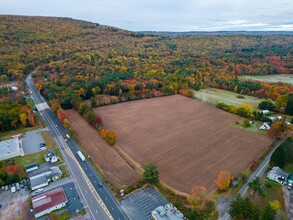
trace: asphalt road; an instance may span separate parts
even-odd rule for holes
[[[242,186],[238,193],[243,197],[245,196],[247,191],[249,187],[248,186],[249,182],[251,182],[254,178],[259,177],[260,177],[264,174],[266,170],[269,165],[269,162],[271,157],[273,153],[280,145],[284,140],[285,139],[282,139],[276,144],[274,148],[272,148],[270,152],[269,152],[261,163],[257,168],[251,175],[248,179],[246,183]],[[226,212],[222,218],[220,219],[226,220],[231,219],[230,215]]]
[[[61,151],[79,191],[89,213],[93,219],[115,219],[119,220],[128,219],[127,215],[124,212],[118,202],[104,183],[101,188],[98,184],[103,182],[102,178],[97,173],[87,158],[83,163],[76,153],[79,149],[75,142],[71,139],[65,142],[66,130],[41,96],[31,81],[31,75],[29,75],[26,80],[30,92],[33,99],[39,110],[40,114],[43,118],[53,137]]]

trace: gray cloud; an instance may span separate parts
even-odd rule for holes
[[[280,0],[276,1],[270,0],[173,0],[145,0],[141,1],[133,0],[87,0],[83,1],[71,0],[53,0],[49,1],[37,0],[0,0],[0,14],[35,15],[69,17],[100,23],[130,30],[183,31],[191,31],[202,30],[206,31],[223,30],[293,30],[293,0]]]

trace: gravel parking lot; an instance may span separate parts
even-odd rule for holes
[[[26,189],[20,189],[20,191],[15,191],[17,192],[13,193],[9,190],[0,190],[0,206],[1,204],[0,213],[0,219],[10,220],[19,219],[31,219],[27,215],[28,212],[30,208],[29,202],[28,201],[30,196],[30,192],[25,190]]]
[[[30,131],[26,132],[25,136],[21,139],[23,143],[24,153],[25,155],[32,154],[36,153],[41,151],[39,145],[40,143],[44,143],[44,141],[41,134],[40,130],[32,130],[34,131]]]
[[[125,196],[121,202],[122,207],[125,211],[131,220],[135,220],[138,219],[143,220],[147,220],[151,219],[151,211],[155,210],[158,206],[163,206],[167,204],[168,203],[156,189],[152,186],[147,186],[143,188],[134,192],[127,196]]]

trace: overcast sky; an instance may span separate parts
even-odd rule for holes
[[[293,0],[81,0],[15,0],[0,0],[0,14],[31,15],[69,17],[117,27],[129,30],[138,31],[152,30],[155,31],[207,31],[230,30],[284,30],[293,31]]]

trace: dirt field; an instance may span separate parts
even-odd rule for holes
[[[21,219],[25,220],[29,220],[33,219],[33,217],[28,215],[31,206],[29,201],[30,193],[24,189],[19,190],[21,191],[15,191],[17,192],[13,193],[12,194],[10,190],[2,191],[0,193],[0,198],[2,198],[0,202],[1,207],[0,210],[0,219],[10,220]]]
[[[233,128],[228,125],[241,118],[199,101],[178,95],[166,97],[135,101],[96,108],[95,111],[102,117],[106,127],[113,129],[117,132],[118,137],[117,144],[135,160],[141,164],[150,162],[158,165],[160,173],[160,179],[172,187],[181,191],[189,193],[192,185],[204,185],[210,190],[215,188],[213,182],[220,170],[228,170],[234,175],[238,174],[254,160],[272,141],[266,136],[260,136],[242,129]]]
[[[132,183],[139,178],[138,173],[127,163],[120,157],[118,153],[101,138],[97,131],[86,122],[76,111],[72,110],[67,110],[67,114],[72,126],[77,133],[78,138],[81,143],[83,147],[90,156],[101,170],[107,178],[111,179],[110,180],[118,183],[124,185]]]

